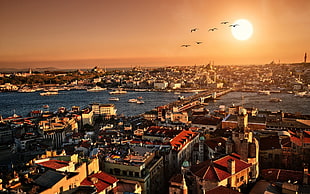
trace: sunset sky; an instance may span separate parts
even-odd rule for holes
[[[272,61],[285,63],[296,62],[302,62],[306,51],[310,57],[310,0],[304,0],[164,0],[33,0],[21,1],[13,0],[0,0],[0,68],[12,67],[19,68],[40,67],[75,68],[89,68],[95,65],[103,67],[185,65],[206,64],[211,62],[217,65],[244,64],[266,64]],[[238,40],[232,36],[230,24],[234,24],[237,19],[246,19],[252,23],[254,33],[248,40]],[[219,29],[214,31],[208,31],[214,27]],[[188,47],[180,47],[184,44],[192,45]],[[220,24],[224,21],[228,21],[228,24]],[[198,30],[191,32],[193,28],[198,28]],[[201,40],[202,44],[195,44]]]

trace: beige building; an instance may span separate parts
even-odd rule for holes
[[[127,155],[123,158],[117,155],[111,155],[105,158],[103,162],[104,167],[104,171],[118,178],[119,179],[123,179],[135,181],[139,182],[141,186],[143,194],[150,193],[161,193],[163,189],[163,179],[164,181],[163,173],[164,175],[163,168],[163,157],[157,157],[155,153],[151,149],[140,147],[135,146],[135,148],[131,150],[131,153]]]
[[[94,116],[103,116],[103,117],[108,119],[112,116],[115,116],[116,114],[117,109],[116,109],[114,104],[105,104],[93,103],[92,105],[91,103],[91,108],[94,113]]]

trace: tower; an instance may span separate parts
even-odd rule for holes
[[[199,149],[198,147],[199,151],[198,160],[201,162],[205,161],[204,160],[204,147],[205,137],[203,136],[202,135],[199,139]]]

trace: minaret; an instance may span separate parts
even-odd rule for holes
[[[307,53],[305,51],[304,60],[305,65],[306,64],[307,58]]]

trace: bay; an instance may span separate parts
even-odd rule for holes
[[[59,95],[47,96],[40,96],[39,92],[29,93],[20,93],[16,92],[0,93],[0,114],[5,118],[11,116],[15,113],[22,116],[27,116],[30,111],[35,110],[43,110],[43,105],[49,105],[49,111],[55,112],[60,107],[64,107],[70,110],[72,106],[79,106],[81,109],[87,107],[89,104],[94,103],[110,104],[111,103],[115,104],[117,110],[117,114],[122,114],[126,116],[134,116],[153,109],[158,106],[164,105],[177,100],[180,95],[172,92],[129,92],[126,94],[118,95],[114,95],[120,99],[119,101],[109,101],[109,97],[111,97],[108,90],[99,92],[88,92],[84,90],[78,90],[74,91],[59,91]],[[255,107],[261,110],[280,111],[294,113],[299,112],[302,114],[310,115],[310,98],[302,98],[294,96],[294,94],[280,93],[271,93],[271,95],[262,95],[252,92],[231,92],[209,103],[206,108],[212,111],[216,109],[221,105],[228,107],[232,105],[242,105],[245,107]],[[128,103],[128,99],[140,97],[141,96],[145,104]],[[270,98],[279,98],[283,100],[280,102],[270,102]],[[181,93],[181,95],[186,97],[189,96],[194,95],[194,93]]]

